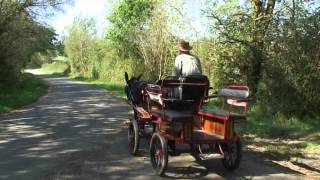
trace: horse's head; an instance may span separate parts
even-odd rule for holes
[[[142,77],[142,75],[141,73],[138,77],[132,76],[130,79],[127,72],[125,72],[125,80],[127,85],[125,87],[125,92],[127,96],[127,99],[133,101],[134,101],[134,100],[137,95],[136,92],[137,94],[136,90],[141,88],[137,86],[138,82],[139,82],[141,77]]]
[[[126,71],[125,73],[125,80],[128,86],[131,86],[129,85],[133,83],[131,82],[138,81],[139,81],[142,76],[142,75],[141,73],[138,77],[134,77],[134,76],[129,79],[128,73]]]

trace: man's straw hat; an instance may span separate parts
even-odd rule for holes
[[[192,46],[190,46],[189,42],[184,40],[181,40],[178,44],[177,46],[178,50],[185,52],[190,51],[192,48]]]

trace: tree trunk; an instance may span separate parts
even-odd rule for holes
[[[251,60],[252,64],[252,68],[248,78],[249,82],[249,87],[250,85],[252,95],[255,96],[257,92],[257,88],[258,84],[262,77],[262,65],[265,60],[264,51],[263,53],[264,47],[264,38],[266,34],[268,28],[273,16],[273,11],[276,1],[274,0],[252,0],[252,16],[254,27],[254,32],[251,45],[251,50],[253,54],[253,59]],[[264,5],[266,4],[267,6]]]
[[[257,87],[259,82],[262,78],[262,63],[263,63],[265,59],[263,51],[263,43],[256,43],[251,49],[251,50],[253,54],[253,59],[251,59],[251,62],[252,68],[249,75],[248,80],[250,82],[248,82],[251,92],[252,95],[255,96],[257,91]]]

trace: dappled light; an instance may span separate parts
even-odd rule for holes
[[[47,175],[45,169],[55,168],[59,164],[64,164],[64,158],[69,156],[74,153],[83,151],[101,145],[105,141],[109,141],[113,139],[107,139],[108,134],[116,134],[122,131],[123,122],[128,119],[128,114],[130,110],[125,104],[118,100],[114,100],[111,96],[100,89],[88,86],[81,82],[67,80],[67,78],[57,77],[54,76],[46,79],[52,84],[49,95],[31,107],[27,107],[12,114],[1,116],[0,125],[0,156],[1,160],[0,167],[1,171],[0,178],[4,177],[11,178],[16,177],[21,178],[27,175],[29,178]],[[20,166],[15,166],[18,161]]]

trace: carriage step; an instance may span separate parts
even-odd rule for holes
[[[144,108],[140,107],[136,107],[136,109],[138,112],[141,118],[145,119],[149,119],[152,117],[150,115]]]
[[[222,159],[225,157],[221,154],[216,153],[212,154],[201,154],[199,155],[202,160],[218,159]]]

